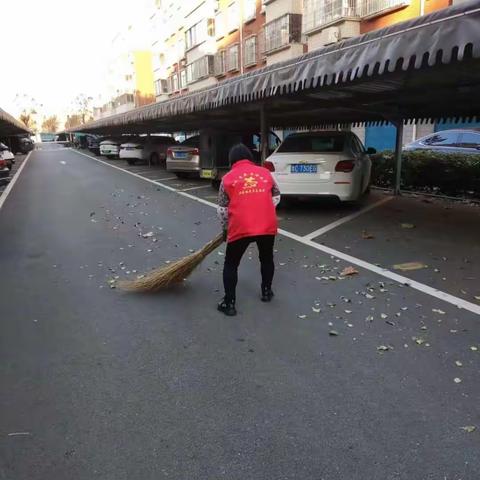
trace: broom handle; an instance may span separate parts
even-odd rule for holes
[[[201,250],[202,254],[206,256],[219,247],[223,242],[223,234],[221,233],[216,237],[205,245]]]

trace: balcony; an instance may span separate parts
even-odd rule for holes
[[[302,15],[298,14],[287,14],[264,25],[264,54],[268,55],[287,47],[292,43],[296,42],[300,42],[301,38],[302,19]]]
[[[367,19],[375,16],[384,14],[394,10],[400,9],[410,5],[410,0],[359,0],[359,11],[362,17]]]
[[[304,15],[303,30],[306,35],[310,34],[328,25],[344,20],[359,20],[359,13],[356,0],[306,0],[304,6]]]
[[[205,55],[199,59],[186,66],[186,79],[187,85],[198,81],[213,75],[214,73],[214,55]]]

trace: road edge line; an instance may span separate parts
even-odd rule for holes
[[[12,190],[15,184],[33,152],[33,150],[27,154],[27,155],[25,159],[20,167],[16,172],[5,189],[0,196],[0,210],[1,210],[8,196]]]
[[[278,232],[283,236],[342,260],[406,286],[410,287],[422,293],[436,298],[452,305],[460,309],[466,310],[475,314],[480,315],[480,306],[468,301],[434,288],[403,276],[350,255],[315,242],[285,230],[279,228]],[[172,191],[183,197],[188,198],[216,209],[217,205],[213,203],[185,192],[180,191],[168,186],[141,176],[78,151],[72,150],[86,157],[156,185],[158,185],[167,190]]]

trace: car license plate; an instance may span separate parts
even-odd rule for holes
[[[307,173],[316,174],[317,172],[317,165],[315,164],[311,165],[301,164],[295,164],[291,165],[291,173]]]
[[[213,170],[207,170],[203,169],[205,170],[201,170],[201,178],[212,179],[213,177]]]
[[[174,152],[174,157],[176,158],[183,159],[187,158],[187,153],[185,152]]]

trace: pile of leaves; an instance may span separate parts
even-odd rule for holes
[[[442,153],[430,151],[407,151],[402,153],[402,176],[401,189],[468,198],[480,198],[480,155],[469,155],[454,153]],[[388,188],[393,187],[395,167],[394,151],[385,151],[371,156],[372,162],[372,185]]]

